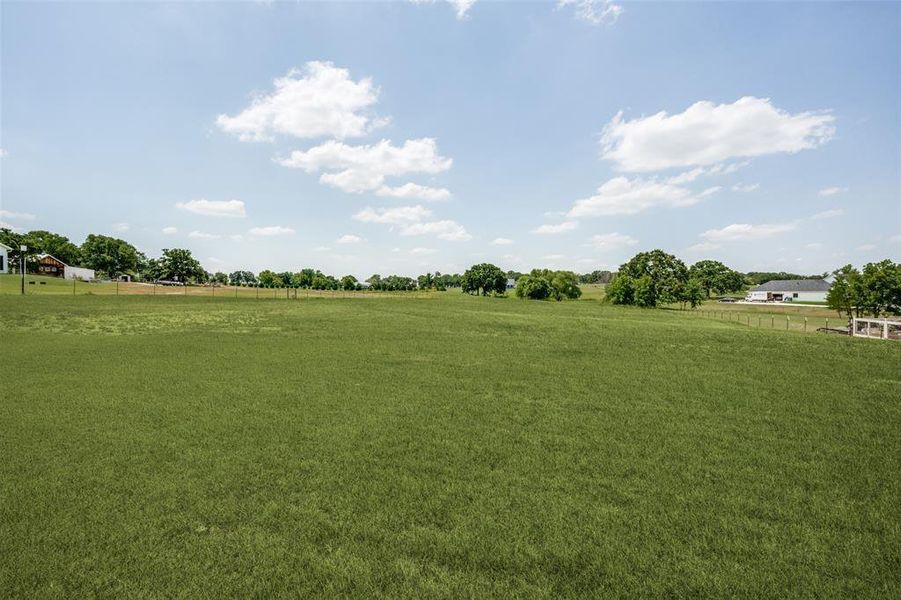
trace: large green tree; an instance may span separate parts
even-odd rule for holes
[[[488,263],[483,263],[474,265],[463,274],[461,284],[462,292],[477,295],[479,294],[484,295],[494,294],[501,295],[505,294],[507,277],[505,272],[495,265]]]
[[[698,282],[708,298],[712,292],[720,294],[741,291],[745,286],[744,278],[741,274],[731,269],[719,261],[709,260],[704,260],[693,264],[689,270],[689,276]]]
[[[80,248],[82,265],[103,273],[110,277],[115,277],[122,274],[136,271],[139,260],[139,253],[136,248],[124,240],[102,235],[90,234]]]
[[[205,271],[197,260],[193,256],[190,250],[174,248],[176,249],[163,249],[161,258],[158,261],[158,271],[160,279],[184,282],[195,280],[204,280],[206,275]]]
[[[865,311],[877,317],[886,314],[901,314],[901,264],[888,260],[866,264],[861,271],[860,278],[862,293],[859,301]]]
[[[684,263],[674,256],[659,249],[638,254],[620,268],[616,279],[627,278],[632,281],[623,281],[619,284],[623,290],[631,288],[632,294],[616,294],[610,298],[615,303],[628,303],[646,307],[654,307],[661,304],[671,304],[680,301],[689,278],[688,270]],[[625,302],[626,299],[631,299],[631,302]]]

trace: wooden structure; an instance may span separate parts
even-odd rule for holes
[[[38,273],[42,275],[61,278],[65,276],[66,264],[49,254],[42,254],[38,260]]]

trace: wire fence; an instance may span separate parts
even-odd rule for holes
[[[30,296],[75,296],[88,295],[111,296],[180,296],[267,300],[295,300],[311,298],[430,298],[439,292],[432,290],[392,291],[370,290],[321,290],[287,287],[274,287],[270,288],[223,285],[177,285],[148,282],[90,281],[34,276],[27,275],[24,279],[16,275],[0,275],[0,295],[24,294]]]
[[[701,308],[693,312],[697,317],[729,322],[753,328],[789,331],[805,333],[823,332],[848,334],[849,319],[836,316],[831,317],[822,315],[784,314],[752,312],[745,312],[734,310],[713,310]]]

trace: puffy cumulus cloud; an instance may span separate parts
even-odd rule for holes
[[[616,232],[611,233],[594,235],[586,245],[602,251],[619,249],[636,245],[639,241],[630,236]]]
[[[842,209],[830,209],[814,214],[810,219],[816,220],[820,220],[833,218],[843,216],[846,212]]]
[[[491,243],[493,245],[510,245],[514,243],[515,242],[511,239],[500,237],[499,238],[495,238]]]
[[[693,245],[688,248],[687,251],[692,253],[705,252],[721,248],[721,245],[716,243],[710,242],[701,242]]]
[[[738,241],[763,239],[791,231],[795,229],[797,225],[790,223],[782,224],[761,224],[757,225],[745,224],[732,224],[720,229],[712,229],[706,231],[700,235],[709,242]]]
[[[292,70],[284,77],[274,79],[274,91],[254,98],[249,106],[235,116],[220,114],[215,122],[223,131],[236,135],[241,141],[271,141],[278,134],[302,138],[333,137],[340,139],[365,135],[384,122],[371,117],[367,110],[378,101],[378,90],[369,78],[353,81],[348,70],[334,66],[332,62],[310,61],[300,70]]]
[[[614,23],[624,11],[622,5],[617,4],[609,0],[558,0],[557,8],[572,7],[575,15],[577,19],[584,21],[593,25],[608,24]]]
[[[199,231],[191,231],[188,235],[189,238],[196,239],[212,240],[221,238],[221,236],[217,234],[213,234]]]
[[[375,208],[367,207],[352,216],[357,221],[394,225],[403,225],[422,221],[431,217],[432,211],[420,205],[413,206],[405,206],[386,208]]]
[[[466,241],[472,238],[463,226],[452,220],[441,220],[427,222],[415,223],[401,227],[401,234],[406,236],[433,235],[440,239],[451,241]]]
[[[336,241],[336,243],[341,244],[358,244],[364,242],[363,238],[355,235],[350,234],[346,234],[339,237]]]
[[[818,195],[822,197],[827,197],[835,195],[846,192],[848,188],[836,187],[828,187],[823,189],[819,190]]]
[[[420,205],[383,208],[377,208],[367,207],[352,216],[357,221],[395,226],[399,227],[401,235],[411,236],[422,235],[433,235],[441,239],[452,241],[466,241],[472,237],[463,226],[452,220],[428,221],[432,216],[432,211]]]
[[[670,207],[678,207],[689,206],[700,202],[702,196],[717,192],[719,187],[709,188],[699,196],[686,188],[669,183],[652,180],[632,179],[620,176],[609,180],[599,187],[594,196],[576,201],[567,215],[572,218],[633,214],[661,206]]]
[[[604,128],[601,140],[603,158],[615,162],[620,171],[643,172],[679,167],[712,165],[737,157],[752,157],[777,153],[796,153],[802,150],[815,148],[829,141],[835,133],[834,117],[828,113],[808,111],[793,114],[773,106],[768,98],[744,97],[731,104],[717,104],[707,101],[697,102],[681,113],[670,115],[663,111],[647,117],[624,121],[622,111]]]
[[[445,0],[454,10],[458,20],[464,20],[468,17],[468,13],[471,8],[476,2],[476,0]],[[410,0],[411,3],[416,4],[434,4],[437,0]]]
[[[186,202],[180,202],[176,204],[177,208],[196,214],[205,216],[222,217],[246,217],[246,211],[244,202],[238,200],[218,201],[214,201],[203,199],[199,199]]]
[[[451,195],[450,191],[444,188],[439,188],[424,186],[410,182],[397,187],[382,186],[376,190],[376,194],[380,196],[392,197],[406,199],[421,199],[427,201],[441,201],[449,199]]]
[[[178,231],[177,227],[173,226],[168,226],[166,227],[165,227],[161,230],[164,235],[173,235],[177,233]]]
[[[294,234],[295,230],[291,228],[282,226],[267,226],[263,227],[253,227],[248,232],[250,235],[260,237],[269,237]]]
[[[570,220],[571,221],[564,221],[558,224],[544,224],[532,230],[533,233],[544,235],[552,235],[564,233],[572,231],[578,228],[578,222]]]
[[[286,167],[302,169],[309,173],[323,171],[319,181],[351,193],[376,192],[382,195],[401,197],[419,197],[425,199],[442,199],[450,196],[448,191],[414,185],[405,185],[398,188],[385,187],[385,178],[419,173],[434,174],[448,170],[452,164],[452,159],[439,156],[435,139],[422,138],[405,141],[402,146],[395,146],[387,139],[371,145],[349,145],[333,140],[304,151],[299,150],[292,152],[288,158],[277,159],[278,163]]]

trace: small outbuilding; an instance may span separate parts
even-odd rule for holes
[[[12,250],[12,248],[0,242],[0,274],[8,273],[8,252]]]
[[[747,301],[771,302],[825,302],[831,283],[822,279],[805,279],[801,280],[773,280],[760,285],[750,290],[746,298]]]
[[[67,279],[78,279],[88,281],[95,280],[95,272],[91,269],[70,266],[53,256],[48,254],[41,254],[38,258],[38,274],[53,277],[61,277]]]

